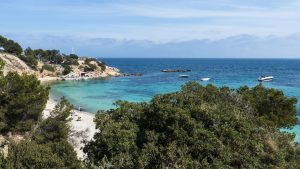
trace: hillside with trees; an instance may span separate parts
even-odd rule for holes
[[[289,128],[297,124],[296,111],[296,99],[285,96],[283,92],[279,90],[267,88],[261,85],[250,88],[245,86],[235,90],[227,87],[218,88],[212,85],[203,86],[196,82],[188,82],[177,92],[154,96],[150,102],[134,103],[123,101],[116,101],[117,108],[105,111],[99,111],[95,117],[95,121],[98,132],[94,135],[94,139],[85,143],[84,151],[88,157],[83,161],[78,160],[73,147],[69,140],[70,134],[70,112],[73,106],[63,97],[47,118],[42,119],[42,113],[49,96],[49,87],[42,85],[35,75],[25,74],[21,75],[16,72],[8,72],[4,75],[2,70],[5,66],[4,61],[0,60],[0,168],[9,169],[19,168],[23,169],[75,169],[86,168],[90,169],[103,168],[230,168],[238,169],[243,168],[256,168],[260,169],[271,168],[300,168],[300,148],[298,143],[294,142],[294,134],[280,132],[281,128]],[[43,69],[53,71],[52,65],[68,64],[72,69],[79,61],[75,55],[69,56],[60,61],[58,51],[53,51],[48,53],[42,50],[37,51],[28,49],[24,53],[37,59],[43,59]],[[15,43],[2,38],[1,45],[5,47],[5,51],[17,55],[19,51]],[[87,66],[86,71],[93,69],[97,61],[93,59],[89,59],[82,62]]]
[[[37,78],[32,75],[20,75],[15,72],[10,72],[4,76],[2,72],[0,72],[0,148],[0,168],[8,169],[25,168],[31,169],[52,168],[73,168],[75,169],[83,167],[82,163],[77,158],[76,153],[73,149],[72,145],[68,142],[69,131],[70,132],[68,123],[69,119],[70,111],[72,107],[63,97],[61,101],[52,112],[50,117],[42,120],[42,112],[48,99],[49,87],[41,85]],[[0,71],[4,66],[3,62],[0,61]]]
[[[115,76],[119,75],[118,70],[115,68],[108,67],[105,63],[96,59],[92,57],[80,57],[75,54],[63,54],[58,50],[52,49],[54,50],[33,49],[29,47],[24,50],[22,48],[17,42],[8,39],[0,35],[0,59],[6,63],[6,67],[4,68],[4,72],[15,71],[20,74],[25,73],[29,74],[33,74],[38,77],[43,77],[47,76],[54,77],[58,77],[72,73],[80,77],[82,72],[91,74],[96,77],[105,76]],[[19,68],[21,64],[24,67]]]

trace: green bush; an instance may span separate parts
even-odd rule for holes
[[[38,62],[36,58],[32,56],[27,56],[21,55],[20,58],[22,60],[30,67],[33,69],[36,69],[37,67]]]
[[[85,58],[84,63],[88,65],[91,64],[89,63],[93,61],[97,62],[97,59],[95,58]]]
[[[19,44],[12,40],[10,40],[0,35],[0,48],[1,46],[3,47],[5,52],[19,56],[20,56],[23,50],[21,46]]]
[[[2,160],[0,166],[6,169],[18,169],[16,168],[25,169],[48,169],[52,168],[59,169],[79,169],[84,168],[80,161],[76,159],[76,154],[73,149],[73,148],[67,141],[54,143],[42,144],[37,144],[36,142],[32,141],[26,139],[17,144],[13,143],[11,144],[8,153],[8,157]]]
[[[58,142],[63,141],[68,139],[69,133],[69,127],[68,122],[71,120],[67,118],[70,116],[70,112],[72,109],[72,105],[64,98],[62,98],[59,104],[57,104],[52,112],[50,117],[44,120],[40,123],[38,128],[35,131],[34,136],[34,140],[38,142],[39,143]]]
[[[84,67],[84,71],[86,72],[95,71],[97,69],[96,65],[92,64],[88,64],[90,65]]]
[[[5,133],[10,131],[15,132],[23,132],[30,131],[35,124],[37,123],[41,116],[41,114],[44,109],[48,96],[49,88],[41,85],[39,80],[35,76],[31,75],[23,75],[21,76],[16,73],[9,73],[5,76],[0,76],[0,132],[5,134]]]
[[[99,111],[95,119],[96,125],[99,130],[95,135],[93,140],[85,146],[84,151],[88,154],[87,163],[91,166],[119,168],[255,168],[259,169],[270,168],[299,168],[300,152],[299,146],[292,143],[294,136],[286,133],[282,133],[277,129],[272,126],[267,126],[258,119],[264,112],[257,113],[256,109],[249,100],[243,98],[241,94],[226,87],[218,88],[212,85],[202,86],[198,83],[190,82],[183,86],[181,91],[173,93],[155,96],[149,103],[131,103],[122,101],[116,102],[117,108],[106,111]],[[277,100],[275,95],[271,95],[274,106],[278,104],[279,109],[286,111],[295,106],[294,102],[289,102],[286,97],[284,100]],[[296,114],[293,112],[283,119],[295,118]],[[268,89],[264,88],[263,91],[272,94]],[[264,103],[259,101],[254,105],[262,105]],[[289,120],[281,122],[289,124]],[[281,104],[282,101],[287,104]]]
[[[297,98],[289,98],[285,96],[283,92],[275,89],[268,89],[262,86],[263,85],[259,85],[251,89],[247,87],[242,87],[238,89],[238,93],[242,95],[244,99],[248,101],[253,108],[258,117],[261,121],[263,123],[269,126],[273,126],[279,128],[285,127],[290,128],[297,124],[297,117],[295,116],[297,109],[296,111]]]
[[[48,64],[44,64],[42,67],[42,70],[46,70],[51,72],[55,72],[54,66],[53,68],[52,66]]]
[[[70,73],[71,71],[72,73],[72,68],[68,65],[66,64],[64,64],[62,65],[64,69],[62,73],[64,75],[66,75]]]
[[[102,71],[105,71],[106,67],[106,65],[103,61],[99,62],[99,60],[97,63],[99,67],[100,67]]]

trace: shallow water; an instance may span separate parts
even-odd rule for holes
[[[145,101],[149,101],[153,95],[180,90],[180,86],[190,80],[197,81],[204,85],[211,83],[217,86],[228,86],[232,88],[237,88],[244,85],[253,86],[258,85],[257,79],[259,75],[271,75],[275,77],[274,82],[264,83],[265,86],[283,90],[285,94],[291,97],[295,97],[300,100],[300,59],[103,59],[107,64],[119,68],[124,72],[133,73],[142,73],[144,76],[132,77],[122,77],[82,81],[70,81],[60,82],[53,85],[50,93],[52,98],[57,99],[64,95],[76,106],[83,106],[85,110],[94,113],[101,109],[107,109],[114,108],[113,103],[117,100],[124,100],[136,102]],[[191,69],[193,72],[181,73],[167,73],[159,72],[163,69]],[[208,82],[201,82],[200,79],[204,77],[208,77],[213,78]],[[179,78],[179,74],[189,74],[190,78]],[[300,126],[296,126],[294,130],[300,136]],[[300,101],[297,106],[299,111],[300,105]]]

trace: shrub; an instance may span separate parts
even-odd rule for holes
[[[94,71],[97,69],[96,65],[92,64],[88,64],[90,65],[84,67],[84,70],[85,72]]]
[[[99,60],[97,63],[99,67],[100,67],[102,71],[105,71],[106,67],[106,64],[102,61],[100,62]]]
[[[53,68],[52,66],[48,64],[44,64],[42,68],[42,70],[46,70],[51,72],[55,72],[54,66]]]
[[[278,129],[262,124],[258,118],[259,116],[248,100],[243,98],[238,92],[233,91],[226,87],[218,88],[212,85],[202,86],[198,83],[190,82],[183,86],[181,91],[173,93],[155,96],[149,103],[131,103],[122,101],[116,102],[117,108],[106,111],[99,111],[95,119],[96,125],[99,130],[95,135],[93,140],[87,143],[84,150],[88,155],[87,162],[92,166],[105,167],[109,165],[113,168],[256,168],[260,169],[267,168],[299,168],[300,150],[298,145],[291,144],[294,137],[285,133],[281,133]],[[280,100],[273,99],[273,104],[278,104],[281,110],[288,111],[290,106],[295,106],[293,102],[288,102],[282,105]],[[285,115],[295,119],[296,114],[294,112]],[[255,104],[262,104],[262,102],[258,102]],[[289,123],[288,120],[282,123]]]
[[[69,65],[65,64],[62,65],[64,69],[62,73],[64,75],[65,75],[69,74],[72,70],[72,69]]]
[[[289,98],[285,96],[283,92],[275,89],[270,89],[266,88],[260,84],[260,85],[250,89],[247,87],[241,87],[238,91],[239,95],[240,93],[244,99],[247,100],[254,110],[261,122],[269,126],[280,128],[284,127],[288,128],[292,127],[297,124],[297,117],[295,116],[297,109],[296,111],[297,98]]]
[[[2,46],[3,47],[5,52],[19,56],[19,54],[20,56],[23,50],[21,46],[19,44],[12,40],[10,40],[0,35],[0,46]]]
[[[5,133],[9,131],[18,132],[23,132],[30,131],[33,126],[37,123],[41,116],[41,114],[44,109],[48,96],[49,88],[41,85],[39,80],[35,76],[31,75],[23,75],[21,76],[14,72],[10,72],[5,76],[0,76],[0,132]]]
[[[22,60],[30,67],[33,69],[34,69],[38,68],[36,67],[38,63],[37,59],[35,57],[31,56],[27,56],[21,55],[20,58]]]

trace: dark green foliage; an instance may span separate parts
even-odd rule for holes
[[[83,168],[81,162],[76,159],[76,154],[73,149],[73,148],[67,141],[63,141],[55,143],[42,144],[38,144],[34,141],[24,140],[17,144],[12,143],[9,149],[8,158],[0,160],[2,167],[6,169],[15,169],[17,168],[24,169],[78,169]]]
[[[97,63],[99,67],[100,67],[102,71],[105,71],[106,67],[106,64],[102,61],[100,62],[99,60]]]
[[[33,141],[34,141],[40,145],[43,145],[51,148],[51,151],[59,157],[63,163],[63,166],[67,168],[72,168],[76,169],[78,168],[82,168],[81,163],[77,159],[76,154],[72,146],[68,141],[69,131],[70,133],[70,128],[68,123],[70,120],[69,116],[72,109],[72,105],[64,98],[62,98],[59,104],[56,105],[54,109],[51,113],[49,117],[41,122],[35,130],[32,137]]]
[[[0,168],[11,169],[48,169],[52,168],[59,169],[79,169],[83,168],[82,162],[77,159],[76,153],[71,145],[68,141],[69,131],[69,118],[72,107],[68,101],[63,97],[60,102],[51,113],[50,117],[44,120],[40,118],[43,109],[48,98],[48,94],[49,88],[41,86],[39,81],[33,76],[25,75],[21,76],[15,73],[10,73],[6,76],[3,76],[0,72],[0,130],[2,135],[4,135],[8,132],[17,132],[24,135],[25,130],[30,132],[21,142],[17,143],[8,140],[8,144],[9,148],[8,153],[8,157],[5,159],[0,151]],[[0,70],[3,65],[0,60]]]
[[[37,67],[38,61],[36,56],[35,58],[35,52],[29,47],[24,50],[24,55],[21,55],[20,58],[22,60],[30,67],[34,69],[38,68]]]
[[[27,141],[22,141],[18,144],[11,144],[10,147],[8,156],[6,160],[6,167],[9,169],[18,169],[16,168],[25,169],[38,169],[63,168],[67,169],[64,165],[63,159],[61,159],[58,155],[53,152],[50,146],[46,145],[41,145],[34,143],[36,142],[29,141],[25,140]]]
[[[97,59],[95,58],[85,58],[84,63],[88,65],[89,64],[91,64],[89,63],[93,61],[97,62]]]
[[[192,82],[185,84],[179,92],[168,94],[155,96],[150,103],[139,103],[117,102],[118,109],[98,112],[95,121],[99,132],[94,136],[94,140],[88,143],[84,149],[88,156],[87,163],[91,166],[97,166],[101,167],[108,166],[112,168],[299,168],[299,145],[292,145],[293,136],[286,133],[282,133],[275,128],[271,128],[262,124],[257,115],[254,108],[250,106],[248,100],[245,100],[240,94],[225,87],[219,89],[211,85],[204,87],[197,83]],[[296,114],[288,114],[293,119]],[[295,107],[292,101],[290,104]],[[274,104],[277,104],[276,99]]]
[[[36,57],[39,57],[41,61],[46,62],[52,63],[55,64],[59,64],[63,62],[63,59],[61,55],[59,50],[45,50],[45,51],[41,49],[39,49],[34,51]]]
[[[75,54],[70,54],[69,56],[71,59],[78,60],[79,57]]]
[[[89,63],[93,61],[95,62],[97,63],[97,64],[101,69],[103,72],[106,68],[106,64],[105,66],[104,62],[100,62],[96,60],[98,59],[94,58],[86,58],[84,61],[84,62],[87,66],[84,67],[84,70],[85,72],[94,71],[97,69],[97,66],[94,64]]]
[[[15,169],[13,168],[38,169],[44,168],[46,169],[50,168],[65,169],[78,169],[83,168],[82,164],[77,158],[76,153],[71,145],[68,141],[69,127],[68,122],[69,122],[68,118],[70,114],[72,107],[68,101],[64,97],[51,113],[50,117],[42,121],[36,128],[33,133],[32,138],[28,138],[16,144],[12,143],[10,145],[8,156],[6,159],[0,158],[0,163],[2,159],[2,165],[6,167],[3,168]]]
[[[5,64],[5,62],[3,60],[0,59],[0,79],[2,78],[3,73],[2,70]],[[0,81],[1,81],[1,80]]]
[[[64,98],[62,98],[59,104],[56,105],[54,110],[51,112],[50,117],[42,121],[39,125],[34,134],[34,139],[39,143],[57,142],[65,140],[67,140],[69,133],[69,127],[68,123],[70,120],[68,117],[70,116],[70,112],[72,109],[72,105]]]
[[[27,56],[21,55],[19,58],[25,62],[28,66],[34,69],[36,69],[36,67],[38,63],[37,59],[35,57],[31,56]]]
[[[98,68],[93,64],[89,64],[89,65],[84,67],[84,72],[87,72],[96,70]]]
[[[270,89],[266,88],[262,85],[259,85],[251,89],[247,87],[241,87],[238,91],[243,97],[246,100],[250,103],[254,110],[257,115],[262,122],[269,126],[273,126],[278,128],[287,127],[292,127],[297,124],[296,112],[296,108],[297,98],[289,98],[285,96],[283,92],[275,89]]]
[[[0,35],[0,47],[3,47],[5,52],[19,56],[19,54],[20,56],[23,50],[21,46],[17,43],[12,40],[8,40],[8,39]]]
[[[42,49],[35,49],[37,50],[33,50],[33,56],[40,60],[41,61],[43,61],[45,59],[45,55],[46,55],[44,50]]]
[[[42,67],[42,70],[46,70],[51,72],[55,72],[55,70],[52,66],[48,64],[44,64]]]
[[[34,50],[33,50],[29,47],[27,47],[24,51],[25,56],[30,56],[35,57],[35,53]]]
[[[8,73],[5,77],[0,75],[0,132],[3,133],[10,131],[19,132],[23,132],[28,131],[36,124],[39,119],[47,101],[49,88],[42,86],[35,76],[31,75],[25,75],[21,76],[16,73]]]
[[[79,65],[78,60],[78,56],[74,54],[69,54],[71,55],[64,55],[64,62],[63,63],[67,65]]]
[[[64,75],[65,75],[69,74],[72,70],[72,69],[69,65],[65,64],[62,65],[64,69],[65,70],[61,73]]]

